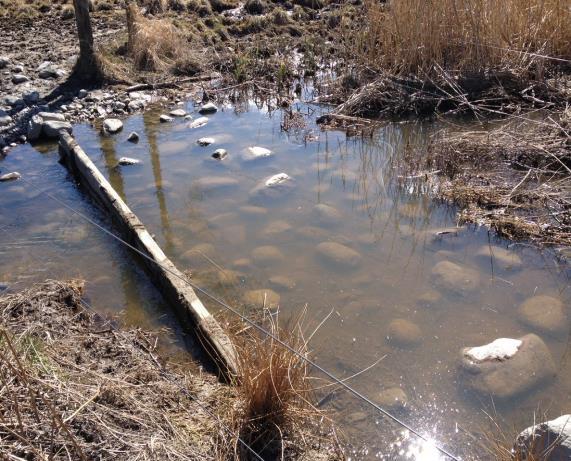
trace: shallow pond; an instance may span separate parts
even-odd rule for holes
[[[192,270],[194,281],[233,303],[255,299],[257,289],[268,289],[265,302],[273,310],[279,298],[281,320],[297,316],[306,306],[308,333],[323,321],[310,343],[313,359],[342,379],[357,374],[348,383],[375,401],[394,407],[395,387],[406,393],[406,402],[390,411],[457,455],[484,457],[477,438],[491,425],[487,414],[493,414],[507,431],[528,426],[539,408],[555,417],[571,411],[571,378],[569,358],[569,272],[554,259],[524,244],[509,244],[483,229],[465,228],[458,233],[435,235],[438,230],[455,226],[456,209],[431,200],[417,181],[397,180],[399,159],[407,149],[424,144],[432,126],[415,123],[389,124],[378,129],[371,138],[349,138],[342,132],[321,132],[313,123],[321,108],[297,104],[307,126],[286,133],[280,129],[285,115],[280,111],[269,112],[252,104],[239,113],[229,106],[210,116],[207,125],[193,129],[181,118],[161,125],[159,109],[126,120],[124,131],[106,138],[89,126],[76,126],[75,137],[177,265]],[[48,190],[105,226],[110,225],[83,195],[58,160],[56,145],[16,147],[0,164],[1,172],[20,171],[26,180],[0,184],[0,280],[16,287],[47,278],[83,277],[88,281],[87,294],[95,309],[121,317],[126,323],[148,327],[168,326],[175,332],[164,339],[174,352],[194,346],[181,332],[171,312],[130,255],[120,245],[42,193]],[[517,338],[531,332],[540,334],[555,359],[557,378],[523,395],[500,403],[472,396],[459,380],[460,348],[486,344],[500,337]],[[328,409],[354,447],[352,459],[443,459],[437,451],[346,393],[323,391],[323,408]],[[521,321],[519,306],[533,295],[548,295],[562,301],[567,316],[563,331],[544,333]],[[282,172],[291,178],[269,193],[264,181]],[[273,153],[253,160],[249,146],[265,147]],[[140,165],[116,166],[123,155],[141,160]],[[229,151],[222,162],[210,156],[219,147]],[[204,148],[196,142],[200,137],[214,138],[214,143]],[[141,135],[137,145],[126,141],[131,130]],[[196,108],[189,102],[184,108],[193,113]]]

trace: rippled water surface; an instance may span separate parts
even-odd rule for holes
[[[458,455],[482,455],[476,436],[490,426],[485,412],[494,413],[507,430],[529,426],[538,407],[555,416],[571,412],[571,377],[569,359],[569,322],[563,335],[542,335],[559,369],[555,380],[518,399],[493,406],[489,400],[471,397],[457,380],[460,348],[485,344],[499,337],[519,337],[534,330],[518,321],[519,305],[533,295],[544,294],[559,298],[569,311],[568,273],[555,260],[523,244],[510,244],[481,229],[466,228],[457,235],[434,236],[439,229],[455,226],[455,209],[432,201],[414,180],[398,180],[395,165],[405,149],[423,144],[432,127],[413,123],[385,125],[370,138],[348,138],[341,132],[322,132],[314,126],[315,107],[299,106],[308,126],[288,135],[280,129],[284,114],[251,107],[239,114],[229,106],[209,117],[208,125],[192,130],[183,119],[160,125],[157,111],[127,119],[123,133],[105,138],[88,126],[75,127],[76,138],[180,269],[192,269],[194,281],[232,302],[248,298],[248,290],[267,289],[279,294],[280,318],[297,315],[307,305],[307,324],[314,327],[325,320],[311,341],[314,360],[343,379],[379,363],[347,382],[376,402],[384,402],[381,391],[400,387],[408,397],[405,407],[393,409],[397,416]],[[97,310],[121,317],[126,323],[148,327],[169,326],[176,332],[167,342],[177,351],[186,341],[169,309],[131,256],[118,244],[45,195],[48,190],[107,227],[111,226],[80,192],[59,160],[55,145],[15,148],[0,164],[1,172],[20,171],[26,180],[0,184],[0,280],[16,287],[47,278],[82,277],[88,281],[88,297]],[[322,392],[323,404],[356,448],[352,458],[442,460],[431,444],[419,443],[413,436],[342,391]],[[442,286],[431,273],[442,260],[455,263],[470,274],[464,290]],[[255,188],[279,172],[291,176],[291,186],[272,197],[259,196]],[[396,342],[390,337],[395,319],[407,319],[408,342]],[[245,158],[249,146],[269,148],[274,155],[252,161]],[[333,248],[349,252],[338,265],[322,253]],[[118,158],[125,156],[142,160],[140,165],[117,167]],[[216,148],[226,148],[229,157],[219,162],[210,157]],[[125,141],[133,129],[141,135],[138,145]],[[216,142],[204,148],[195,140],[206,135]],[[275,310],[276,296],[269,292],[266,302]]]

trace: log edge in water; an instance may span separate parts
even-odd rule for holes
[[[80,183],[99,204],[109,212],[120,228],[122,238],[151,259],[140,258],[151,276],[154,283],[185,323],[192,325],[197,336],[224,376],[231,379],[237,372],[236,351],[233,344],[218,323],[205,307],[191,286],[184,281],[185,277],[170,260],[154,240],[138,217],[134,214],[71,135],[61,131],[60,138],[60,156],[65,166],[79,179]]]

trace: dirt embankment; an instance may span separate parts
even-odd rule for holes
[[[0,453],[14,459],[40,460],[45,459],[113,460],[150,459],[194,460],[252,459],[237,437],[259,443],[264,435],[266,445],[276,444],[265,432],[252,439],[266,415],[259,413],[251,420],[249,397],[254,393],[244,393],[244,386],[229,386],[221,384],[211,375],[193,372],[185,365],[166,360],[157,349],[157,334],[137,329],[121,329],[99,317],[81,302],[83,281],[66,282],[48,281],[22,292],[4,294],[0,300]],[[291,426],[281,426],[279,449],[286,459],[342,459],[336,448],[317,427],[303,423],[302,433],[290,432]],[[273,409],[279,400],[274,399]]]

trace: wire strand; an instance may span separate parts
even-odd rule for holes
[[[274,335],[263,327],[259,325],[219,298],[196,284],[165,267],[145,253],[130,244],[112,232],[106,229],[93,220],[62,200],[22,177],[21,180],[25,182],[48,197],[55,201],[89,223],[146,259],[155,264],[206,296],[266,336],[272,339],[290,352],[316,369],[357,398],[361,400],[381,413],[425,442],[432,444],[437,450],[454,461],[460,461],[460,458],[449,452],[449,451],[430,440],[419,431],[386,410],[336,376],[332,373],[290,346],[282,340]]]

